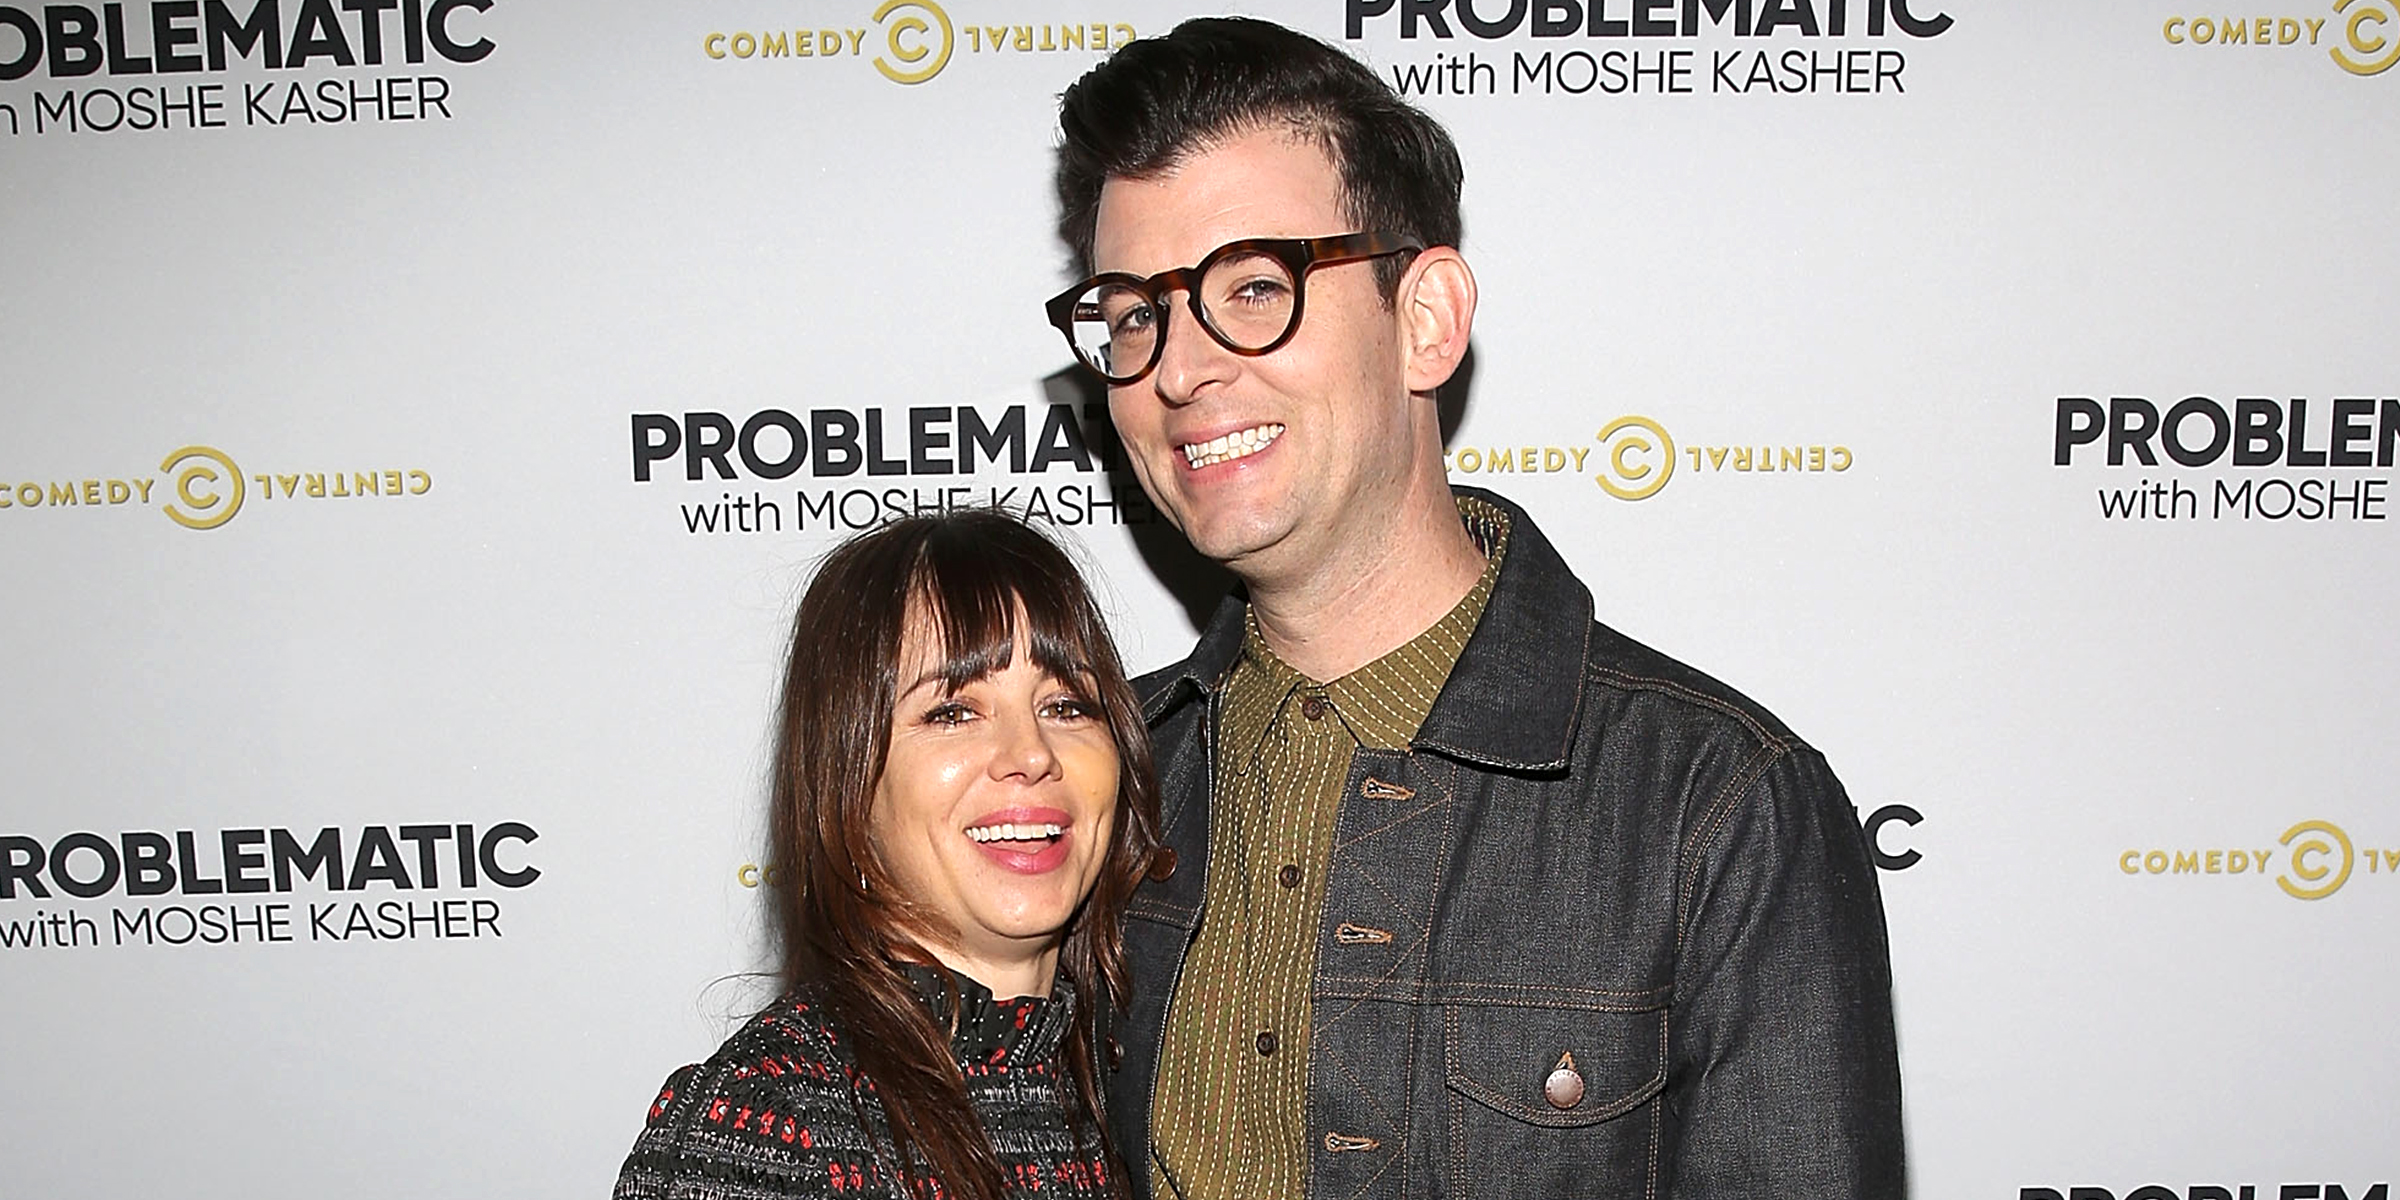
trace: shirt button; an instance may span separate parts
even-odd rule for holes
[[[1304,698],[1301,708],[1303,716],[1310,721],[1321,720],[1329,707],[1329,702],[1321,695],[1310,695]]]
[[[1270,1056],[1274,1054],[1278,1045],[1276,1035],[1271,1031],[1261,1031],[1257,1036],[1255,1041],[1257,1052],[1263,1056]]]
[[[1302,879],[1302,870],[1297,865],[1287,864],[1280,868],[1277,878],[1280,885],[1288,889],[1297,887]]]

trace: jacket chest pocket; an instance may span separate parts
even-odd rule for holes
[[[1445,1008],[1444,1063],[1452,1192],[1461,1196],[1655,1196],[1667,1051],[1667,1010],[1617,1011],[1463,1004]]]

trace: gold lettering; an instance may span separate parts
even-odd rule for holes
[[[1129,24],[1120,23],[1112,26],[1112,30],[1120,35],[1115,38],[1115,43],[1121,46],[1136,39],[1137,35],[1133,26]]]
[[[1039,49],[1047,52],[1058,48],[1053,39],[1054,26],[1045,24],[1040,27],[1040,40]]]
[[[280,475],[275,478],[283,487],[284,495],[288,498],[294,494],[300,477],[296,474],[290,475]]]
[[[142,503],[148,504],[152,485],[155,483],[155,479],[146,478],[136,481],[140,490]]]
[[[82,482],[82,503],[88,505],[97,505],[101,503],[101,494],[100,481],[96,479],[88,479]]]
[[[360,472],[353,475],[355,494],[361,497],[380,494],[379,478],[374,472]]]
[[[76,503],[76,493],[74,483],[54,483],[49,486],[49,502],[53,505],[72,505]]]
[[[734,35],[731,41],[731,52],[737,59],[748,59],[756,53],[757,43],[755,36],[747,32],[741,32]]]
[[[2276,39],[2278,44],[2288,45],[2298,41],[2300,34],[2300,22],[2291,18],[2278,18],[2276,28]]]
[[[1538,454],[1538,447],[1527,446],[1521,448],[1518,455],[1519,461],[1519,470],[1524,473],[1533,473],[1536,469]]]
[[[727,56],[722,48],[726,38],[722,33],[710,33],[703,38],[703,52],[709,57],[716,59],[722,59]]]
[[[2325,21],[2325,18],[2311,18],[2306,20],[2308,31],[2308,40],[2311,45],[2317,44],[2321,28]]]
[[[1580,474],[1583,470],[1583,464],[1589,450],[1589,446],[1576,446],[1570,448],[1573,459],[1573,470]],[[1695,469],[1698,461],[1695,457]]]
[[[2169,862],[2167,854],[2162,851],[2154,850],[2145,855],[2143,862],[2144,868],[2150,874],[2158,874],[2167,872]]]
[[[2122,872],[2130,875],[2139,874],[2139,860],[2142,854],[2137,850],[2128,850],[2120,856],[2119,864]]]
[[[1062,32],[1062,49],[1084,49],[1084,25],[1072,25],[1065,28]]]
[[[1851,452],[1846,446],[1834,446],[1831,452],[1833,456],[1833,471],[1842,472],[1849,469],[1853,461]]]
[[[1485,451],[1485,457],[1488,464],[1487,469],[1494,472],[1513,471],[1515,464],[1514,456],[1505,448],[1493,448]]]
[[[1712,470],[1724,470],[1729,448],[1712,446],[1708,448],[1708,454]]]
[[[2205,859],[2205,873],[2214,874],[2224,873],[2223,868],[2224,856],[2221,850],[2212,849],[2206,852]]]
[[[1480,452],[1472,447],[1457,452],[1457,469],[1463,472],[1474,473],[1481,469],[1483,460]]]
[[[850,44],[850,53],[854,55],[861,53],[860,47],[866,32],[864,28],[847,30],[847,34]]]
[[[1033,48],[1033,28],[1029,26],[1016,26],[1013,31],[1014,35],[1011,44],[1013,49],[1022,52],[1030,52]]]
[[[389,495],[396,496],[401,494],[402,471],[395,469],[384,471],[385,486]]]
[[[1743,446],[1733,449],[1733,469],[1738,472],[1751,470],[1751,447]]]
[[[2165,39],[2172,44],[2182,44],[2184,40],[2177,28],[2185,24],[2184,18],[2175,17],[2167,20],[2163,28]]]
[[[1785,447],[1781,452],[1779,458],[1779,470],[1792,471],[1801,469],[1801,464],[1803,460],[1803,450],[1800,446]]]
[[[1551,474],[1565,469],[1567,462],[1567,456],[1564,448],[1554,447],[1544,447],[1542,457],[1542,470]]]
[[[407,474],[411,485],[409,489],[411,494],[420,495],[430,490],[432,483],[429,473],[422,470],[412,470]]]
[[[2179,851],[2174,854],[2174,873],[2199,873],[2199,856],[2197,852]]]
[[[790,57],[790,48],[787,36],[782,30],[775,30],[764,35],[763,44],[763,57]]]
[[[131,488],[125,481],[118,479],[109,479],[107,483],[107,502],[112,505],[126,503],[131,497]]]

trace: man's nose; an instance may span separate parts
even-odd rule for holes
[[[1160,357],[1152,373],[1153,390],[1169,405],[1182,406],[1200,399],[1203,388],[1225,382],[1238,367],[1236,356],[1215,340],[1202,325],[1188,292],[1176,292],[1161,300],[1168,305]]]

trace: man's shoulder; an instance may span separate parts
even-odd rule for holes
[[[1585,683],[1603,709],[1653,707],[1684,721],[1740,737],[1774,749],[1794,749],[1806,745],[1771,710],[1722,680],[1595,620],[1585,654]]]

